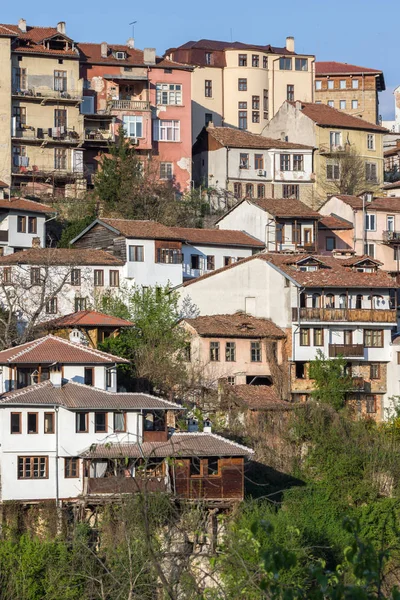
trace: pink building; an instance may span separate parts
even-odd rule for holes
[[[79,44],[81,76],[84,80],[84,99],[81,109],[85,116],[85,148],[86,166],[89,172],[95,172],[99,152],[106,151],[108,143],[117,138],[119,129],[123,125],[126,134],[142,156],[153,161],[155,178],[173,182],[179,192],[186,192],[190,187],[191,177],[191,75],[192,67],[157,57],[154,49],[149,48],[142,50],[135,49],[132,38],[124,45],[118,45],[83,43]]]
[[[333,214],[322,217],[318,223],[318,253],[322,255],[330,255],[332,252],[337,255],[341,254],[346,255],[351,251],[353,251],[353,241],[354,227],[352,223]]]

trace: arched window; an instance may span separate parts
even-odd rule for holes
[[[335,308],[335,298],[333,294],[327,294],[325,297],[325,304],[326,308],[331,308],[331,309]]]

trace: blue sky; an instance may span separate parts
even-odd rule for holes
[[[30,25],[54,25],[57,21],[66,20],[68,34],[77,41],[123,43],[133,34],[129,23],[135,20],[135,41],[137,47],[156,47],[159,54],[169,47],[200,38],[230,40],[239,41],[283,46],[287,35],[294,35],[296,42],[296,51],[315,54],[318,60],[335,60],[384,70],[387,91],[380,95],[382,118],[393,118],[393,89],[400,84],[400,37],[398,33],[399,0],[337,0],[331,3],[324,0],[277,0],[258,3],[244,0],[174,0],[170,2],[158,0],[143,1],[125,0],[100,0],[85,2],[81,0],[69,0],[63,3],[52,0],[19,0],[19,2],[2,2],[1,17],[2,23],[17,23],[19,18],[25,18]]]

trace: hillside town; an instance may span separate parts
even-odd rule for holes
[[[394,90],[395,120],[382,120],[379,101],[386,88],[383,64],[360,66],[338,60],[320,61],[309,39],[309,53],[297,52],[295,37],[288,36],[277,45],[206,39],[190,40],[157,56],[155,47],[137,48],[134,36],[124,44],[81,42],[65,21],[35,25],[23,19],[0,25],[0,530],[10,528],[10,507],[18,506],[22,516],[39,507],[55,506],[58,534],[66,521],[102,528],[108,511],[138,497],[145,498],[144,535],[156,583],[146,593],[132,584],[126,596],[115,591],[34,597],[53,598],[203,598],[394,598],[386,584],[384,595],[310,595],[315,582],[296,596],[263,595],[275,575],[271,565],[253,579],[239,560],[236,576],[214,575],[203,563],[221,542],[239,548],[245,542],[220,524],[239,512],[250,498],[267,498],[276,511],[284,490],[310,484],[306,476],[324,460],[313,454],[320,441],[306,435],[307,426],[342,427],[357,440],[363,426],[372,453],[385,432],[397,431],[400,407],[400,87]],[[181,571],[173,585],[166,580],[173,569],[156,560],[148,512],[152,496],[165,498],[183,520],[184,510],[204,511],[203,523],[191,539],[191,550],[178,550],[180,534],[168,542],[182,563],[186,554],[198,556],[189,568],[199,595],[184,591]],[[367,486],[387,502],[398,497],[399,474],[383,464],[383,448]],[[355,484],[343,485],[356,520],[356,507],[369,504]],[[318,552],[312,555],[333,570],[338,562]],[[333,454],[348,446],[338,437],[331,447]],[[309,546],[336,546],[320,537]],[[334,475],[337,488],[352,477]],[[14,591],[4,598],[34,598]],[[345,516],[344,507],[337,509],[337,520]],[[315,489],[324,476],[315,474]],[[230,587],[242,577],[241,588]],[[288,578],[289,587],[301,581]]]

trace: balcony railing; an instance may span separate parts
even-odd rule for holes
[[[150,102],[146,101],[132,100],[112,100],[110,106],[111,110],[136,110],[140,111],[145,110],[150,110]]]
[[[395,310],[385,309],[357,309],[335,308],[292,308],[292,319],[294,322],[303,321],[332,321],[339,322],[343,321],[358,322],[397,323],[397,315]]]
[[[111,141],[115,138],[114,137],[112,132],[107,130],[91,129],[85,129],[85,140],[90,141],[100,142],[104,141],[106,142]]]
[[[398,231],[383,231],[383,241],[387,243],[393,243],[397,244],[400,243],[400,232]]]
[[[317,251],[317,248],[315,244],[313,243],[301,243],[297,245],[298,250],[299,249],[303,249],[308,252],[313,252],[313,253]]]
[[[354,391],[363,391],[365,388],[365,384],[366,384],[365,380],[361,377],[352,377],[351,380],[351,389]]]
[[[362,344],[343,344],[345,345],[337,344],[329,344],[329,357],[332,358],[340,356],[347,357],[364,357],[364,348]]]
[[[42,100],[51,99],[63,100],[68,101],[78,101],[82,100],[83,95],[82,91],[73,90],[69,91],[61,91],[48,89],[44,89],[32,88],[24,90],[13,88],[12,95],[22,98]]]
[[[78,132],[74,130],[69,130],[64,127],[44,128],[24,126],[15,130],[12,135],[13,139],[22,139],[25,141],[49,142],[64,142],[77,143],[82,141],[82,135]]]

